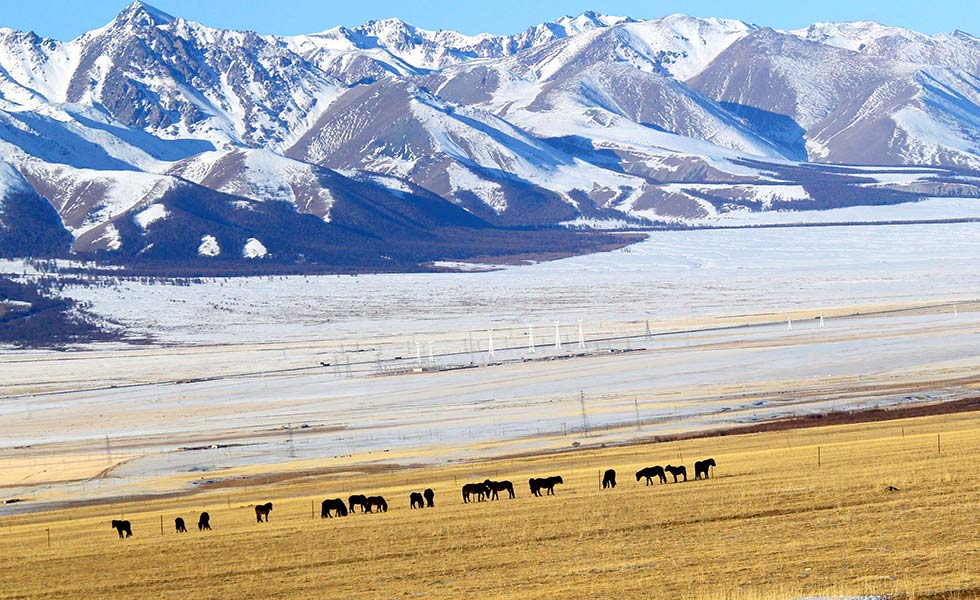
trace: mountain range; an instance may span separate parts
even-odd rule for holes
[[[65,42],[0,28],[0,256],[77,256],[132,263],[316,264],[355,269],[406,268],[436,261],[492,256],[558,254],[608,247],[614,238],[579,230],[662,224],[720,223],[745,211],[798,210],[904,203],[935,197],[978,198],[980,189],[980,39],[961,31],[933,36],[869,22],[819,23],[797,31],[780,31],[738,21],[673,15],[647,21],[585,12],[507,36],[423,30],[393,18],[290,37],[212,29],[135,1],[106,26]]]

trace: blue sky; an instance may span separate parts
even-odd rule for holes
[[[960,29],[980,37],[980,0],[934,0],[928,1],[876,0],[820,0],[813,2],[786,0],[693,0],[607,0],[368,0],[339,2],[327,0],[150,0],[150,4],[171,14],[220,28],[245,29],[274,34],[312,33],[339,25],[354,26],[368,20],[395,16],[426,29],[452,29],[466,33],[516,33],[535,23],[552,20],[564,14],[577,14],[590,9],[609,14],[649,18],[677,12],[700,16],[715,16],[738,19],[776,28],[797,28],[818,21],[876,20],[885,24],[908,27],[928,33]],[[34,31],[43,36],[66,40],[104,24],[128,4],[128,0],[1,0],[0,26]]]

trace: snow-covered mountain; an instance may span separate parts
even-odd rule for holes
[[[672,15],[646,21],[587,12],[530,27],[511,36],[424,30],[394,18],[289,38],[216,29],[134,2],[105,26],[65,42],[0,27],[0,250],[5,254],[93,253],[130,260],[324,261],[395,268],[443,257],[527,251],[543,241],[514,242],[531,233],[500,227],[717,219],[739,212],[909,202],[932,196],[980,197],[980,40],[964,32],[930,35],[869,22],[821,23],[786,33],[739,21]]]

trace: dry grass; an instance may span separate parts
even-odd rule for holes
[[[182,498],[9,517],[0,520],[0,598],[391,598],[395,597],[636,598],[788,598],[819,595],[893,594],[910,597],[972,597],[980,595],[978,498],[980,479],[975,459],[980,451],[980,414],[970,413],[885,422],[685,441],[381,474],[356,474],[244,489],[220,490]],[[392,505],[389,513],[324,520],[311,517],[311,502],[353,491],[383,493]],[[693,460],[711,455],[719,462],[714,480],[644,487],[631,476],[637,468],[651,464],[684,463],[693,474]],[[462,505],[458,485],[487,477],[514,480],[518,499]],[[530,498],[527,477],[562,473],[566,481],[554,497]],[[192,526],[200,509],[211,512],[214,532],[173,534],[173,518],[180,515]],[[431,486],[437,491],[435,510],[408,510],[408,492]],[[120,542],[107,521],[124,516],[133,522],[135,537]],[[250,504],[272,500],[275,504],[269,524],[256,525]],[[600,470],[616,467],[620,485],[613,491],[599,490]],[[937,433],[942,434],[942,453],[937,453]]]

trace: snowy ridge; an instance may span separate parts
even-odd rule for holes
[[[28,184],[17,170],[11,165],[0,160],[0,204],[5,196],[16,193],[31,192],[32,190]]]

